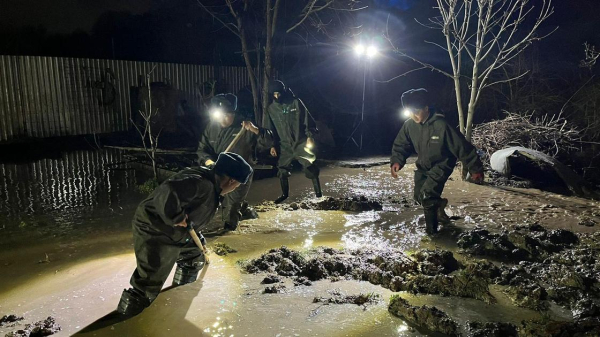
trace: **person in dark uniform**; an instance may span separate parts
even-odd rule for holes
[[[404,123],[393,144],[391,160],[391,174],[395,179],[409,157],[415,152],[418,156],[414,180],[414,199],[423,207],[426,224],[426,233],[431,234],[437,233],[439,217],[446,217],[444,210],[448,200],[441,198],[444,185],[456,166],[457,159],[461,161],[470,173],[472,182],[481,183],[483,179],[483,166],[473,145],[468,142],[463,135],[447,124],[442,114],[435,114],[429,106],[429,100],[427,90],[421,88],[407,91],[402,96],[402,106],[411,118]]]
[[[127,316],[137,315],[152,303],[160,292],[173,266],[178,264],[172,284],[176,286],[194,282],[203,266],[205,260],[202,250],[197,247],[188,231],[188,225],[197,231],[211,220],[219,204],[219,198],[233,191],[239,186],[247,182],[253,171],[250,165],[240,156],[234,153],[221,153],[212,169],[201,167],[186,168],[165,181],[138,206],[133,221],[133,229],[134,249],[137,262],[137,267],[130,280],[132,288],[124,290],[116,311]]]
[[[271,81],[269,85],[269,91],[274,101],[268,107],[267,112],[263,119],[263,127],[272,131],[274,135],[276,144],[270,150],[272,157],[279,157],[277,165],[282,192],[281,196],[275,200],[276,205],[287,199],[289,195],[289,183],[288,179],[291,174],[292,163],[295,159],[301,164],[306,177],[312,180],[316,197],[321,197],[322,193],[319,178],[319,168],[314,164],[316,157],[312,151],[314,144],[312,129],[314,129],[314,123],[308,112],[296,97],[285,89],[285,85],[280,81]]]
[[[257,127],[250,121],[245,120],[243,116],[237,113],[237,97],[232,94],[219,94],[212,98],[210,108],[212,116],[212,121],[206,128],[201,136],[197,151],[198,163],[202,166],[209,166],[213,165],[219,153],[224,152],[237,135],[244,130],[242,137],[230,151],[238,154],[254,167],[254,152],[257,145],[266,148],[272,146],[273,139],[272,134],[269,130]],[[224,226],[226,230],[235,230],[243,216],[247,218],[253,218],[258,217],[245,200],[252,182],[252,175],[247,182],[225,197],[223,202]]]

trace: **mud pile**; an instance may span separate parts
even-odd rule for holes
[[[294,285],[325,279],[333,280],[350,279],[366,281],[394,291],[405,291],[417,294],[431,294],[472,298],[493,304],[496,300],[489,291],[489,284],[501,285],[515,306],[545,311],[554,303],[571,310],[574,319],[570,322],[560,322],[548,320],[541,322],[528,321],[516,326],[505,323],[472,323],[463,329],[470,336],[514,336],[517,329],[519,336],[543,336],[600,335],[600,258],[600,233],[576,235],[569,231],[557,230],[548,231],[540,226],[528,226],[497,234],[481,229],[472,230],[461,235],[461,246],[473,254],[482,254],[502,257],[507,260],[523,256],[528,258],[515,264],[496,264],[483,260],[460,263],[450,251],[421,249],[410,256],[394,248],[377,249],[340,250],[323,247],[302,253],[284,247],[273,249],[256,259],[246,263],[242,267],[249,273],[269,273],[264,282],[268,280],[279,283],[286,277],[294,278]],[[401,298],[393,298],[389,310],[410,322],[430,330],[452,335],[458,333],[458,328],[448,316],[433,307],[413,307]],[[320,299],[319,301],[331,302],[344,301],[335,297],[331,299]]]
[[[419,307],[410,305],[407,301],[395,294],[391,299],[388,309],[392,314],[401,318],[408,322],[408,323],[422,327],[434,332],[438,332],[446,335],[455,336],[459,336],[458,324],[453,320],[444,312],[434,307],[425,305]]]
[[[301,209],[308,210],[320,210],[327,211],[334,210],[358,212],[377,210],[382,210],[382,204],[378,201],[370,200],[363,196],[350,198],[338,198],[328,196],[316,199],[307,199],[297,202],[286,204],[275,205],[272,201],[264,201],[253,208],[258,212],[264,212],[278,209],[288,211],[293,211]]]
[[[353,304],[361,306],[365,306],[369,304],[373,304],[377,303],[380,299],[379,295],[374,293],[354,295],[347,295],[343,294],[340,290],[337,289],[330,291],[331,297],[316,297],[313,299],[313,303],[336,304]]]
[[[13,326],[17,324],[21,321],[24,320],[24,317],[15,315],[13,314],[9,314],[11,315],[6,315],[1,318],[0,319],[0,327],[8,326],[7,327]]]
[[[514,337],[518,336],[517,327],[514,325],[509,323],[493,322],[488,322],[484,323],[478,322],[467,322],[467,336],[472,337]]]
[[[284,246],[280,248],[271,250],[260,257],[243,265],[243,269],[250,273],[266,272],[270,274],[263,282],[274,279],[274,275],[296,278],[303,277],[311,281],[326,279],[334,280],[347,279],[362,280],[395,291],[408,291],[414,293],[436,294],[444,296],[458,296],[479,299],[491,304],[496,301],[489,292],[488,284],[501,275],[499,269],[490,263],[476,262],[461,266],[450,252],[441,250],[420,250],[411,258],[398,250],[389,248],[381,250],[366,249],[352,250],[342,250],[320,247],[303,255]]]
[[[600,233],[580,235],[580,243],[572,249],[568,249],[552,254],[541,262],[523,261],[516,265],[510,266],[503,265],[501,276],[495,281],[499,284],[509,286],[507,292],[516,305],[539,310],[544,309],[548,306],[547,301],[552,301],[572,311],[575,318],[600,317],[600,262],[597,258],[600,254]]]
[[[22,329],[6,334],[6,337],[35,337],[48,336],[57,333],[61,330],[61,326],[57,323],[53,317],[49,317],[44,320],[36,322],[32,324],[28,324]]]
[[[492,233],[485,229],[477,228],[460,234],[457,243],[459,247],[469,254],[494,257],[511,261],[520,261],[525,260],[536,261],[540,261],[555,253],[563,251],[565,249],[574,247],[579,241],[578,237],[572,232],[560,229],[548,231],[539,225],[532,225],[528,226],[519,226],[509,231],[505,231],[501,233]]]
[[[211,250],[216,254],[220,256],[225,256],[229,254],[230,253],[236,253],[237,251],[225,243],[223,243],[217,242],[212,245]]]

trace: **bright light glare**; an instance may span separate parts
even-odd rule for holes
[[[222,109],[216,108],[214,109],[212,109],[210,114],[212,119],[219,120],[223,118],[224,117],[224,113]]]
[[[355,45],[354,50],[356,55],[361,56],[365,53],[366,49],[364,45],[360,44],[356,44],[358,45]]]
[[[378,54],[378,50],[377,47],[373,46],[369,46],[366,50],[366,55],[370,58],[374,57]]]
[[[405,108],[404,110],[403,108],[402,114],[404,117],[409,118],[411,115],[411,110],[407,108]]]

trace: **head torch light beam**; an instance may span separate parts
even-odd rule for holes
[[[402,115],[407,118],[409,118],[410,117],[412,112],[411,111],[410,109],[406,108],[402,110]]]
[[[218,120],[223,118],[224,114],[223,110],[218,108],[214,108],[216,109],[212,109],[210,114],[212,119]]]

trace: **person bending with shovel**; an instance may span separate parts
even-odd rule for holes
[[[254,152],[257,145],[267,149],[272,146],[273,139],[272,134],[269,130],[255,126],[251,121],[244,120],[243,116],[238,113],[236,95],[229,94],[219,94],[212,98],[209,110],[211,115],[212,122],[207,126],[202,135],[197,149],[198,163],[202,166],[210,167],[214,164],[220,152],[230,152],[237,153],[253,166],[255,165]],[[223,201],[223,217],[225,230],[235,230],[242,218],[257,218],[255,212],[250,208],[245,200],[252,182],[252,175],[247,182],[233,192],[228,194]]]
[[[205,244],[196,232],[213,218],[219,203],[220,197],[226,195],[248,181],[253,172],[251,166],[238,154],[228,152],[219,154],[214,166],[210,169],[203,167],[191,167],[183,170],[166,180],[138,206],[133,221],[134,250],[137,262],[137,267],[130,280],[132,288],[124,290],[116,311],[125,316],[133,316],[140,313],[153,302],[160,292],[173,266],[177,265],[172,285],[177,286],[194,282],[205,263]]]
[[[467,141],[464,136],[449,125],[441,114],[435,114],[429,107],[429,100],[427,90],[421,88],[407,91],[402,94],[402,103],[405,115],[411,118],[404,123],[393,144],[391,160],[391,174],[395,179],[409,157],[416,152],[418,156],[414,178],[414,199],[423,207],[426,224],[426,233],[431,234],[437,233],[439,219],[448,220],[444,210],[448,200],[441,198],[444,185],[456,166],[457,158],[470,171],[472,182],[479,183],[483,182],[483,166],[472,144]]]

